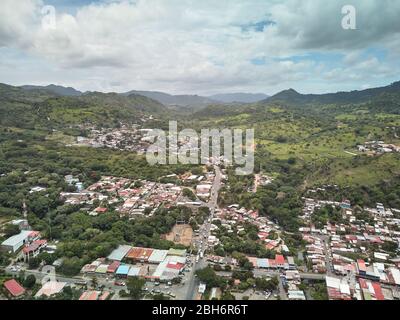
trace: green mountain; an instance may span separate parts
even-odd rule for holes
[[[225,94],[218,94],[210,96],[211,99],[225,103],[252,103],[264,100],[268,98],[269,96],[265,94],[261,93],[227,93]]]
[[[276,102],[291,105],[302,105],[313,104],[317,105],[328,104],[340,104],[363,103],[370,101],[373,99],[377,98],[383,94],[400,94],[400,81],[388,86],[357,91],[322,94],[303,94],[299,93],[293,89],[286,90],[262,101],[267,103]]]
[[[122,94],[123,95],[128,96],[134,94],[145,96],[149,98],[157,101],[165,105],[170,106],[175,106],[196,109],[200,109],[212,104],[219,103],[219,101],[206,97],[195,95],[171,95],[166,93],[154,91],[136,91],[135,90]]]
[[[124,96],[114,93],[105,93],[93,92],[85,93],[79,96],[61,96],[43,89],[28,89],[0,84],[0,125],[25,128],[43,128],[47,129],[64,127],[69,126],[77,126],[84,123],[89,124],[105,126],[114,126],[121,122],[140,122],[142,118],[151,115],[155,117],[164,116],[168,111],[166,107],[156,101],[140,95],[134,95]]]
[[[71,87],[65,87],[52,84],[51,85],[45,86],[40,86],[26,85],[21,87],[22,89],[27,90],[41,90],[48,91],[48,92],[63,96],[79,96],[83,93]]]

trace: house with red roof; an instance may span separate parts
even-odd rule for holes
[[[4,287],[10,295],[17,298],[25,294],[26,290],[14,279],[13,279],[6,281],[3,285]]]
[[[280,268],[284,268],[285,266],[285,259],[283,255],[276,255],[275,258],[276,267]]]
[[[36,240],[29,245],[24,247],[22,251],[24,257],[24,261],[29,261],[30,258],[33,258],[37,256],[43,248],[47,246],[47,240]]]

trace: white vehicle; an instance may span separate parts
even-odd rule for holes
[[[202,250],[200,253],[200,258],[203,258],[204,256],[204,254]]]
[[[196,257],[196,263],[199,262],[199,258],[200,258],[198,254]]]

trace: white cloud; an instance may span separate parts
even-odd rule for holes
[[[123,91],[133,89],[163,90],[175,93],[191,92],[202,93],[241,90],[271,92],[298,84],[299,88],[307,88],[306,82],[322,79],[316,91],[328,91],[337,89],[343,81],[351,81],[355,86],[364,84],[372,68],[382,75],[383,80],[393,76],[393,71],[398,69],[399,48],[397,14],[400,9],[400,3],[392,1],[355,1],[358,12],[358,30],[354,32],[341,29],[341,1],[304,0],[268,1],[263,0],[245,1],[146,0],[128,1],[103,1],[78,8],[75,15],[58,13],[56,30],[42,30],[40,11],[43,4],[40,0],[1,0],[0,5],[0,46],[17,49],[49,65],[48,81],[76,86],[82,89],[111,90]],[[329,62],[317,62],[312,59],[297,61],[288,59],[276,62],[275,58],[288,57],[316,51],[323,53],[339,52],[345,55],[341,66],[329,66]],[[383,63],[371,57],[367,59],[362,57],[362,51],[372,43],[391,50],[391,59]],[[267,19],[277,24],[268,25],[262,33],[255,30],[243,32],[243,26],[259,22]],[[254,65],[250,61],[257,57],[266,57],[265,65]],[[18,80],[23,83],[45,81],[45,75],[39,79],[27,78]],[[13,71],[5,66],[0,81],[7,82],[7,76]],[[384,14],[377,14],[377,10],[383,10]]]

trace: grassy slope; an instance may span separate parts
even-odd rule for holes
[[[263,158],[264,164],[277,159],[284,160],[291,158],[296,158],[299,166],[305,163],[312,163],[317,170],[307,173],[306,182],[308,186],[315,184],[328,183],[333,183],[341,185],[373,185],[382,180],[390,178],[400,174],[400,155],[385,155],[378,157],[368,157],[359,153],[356,146],[366,141],[376,139],[400,145],[400,139],[396,137],[395,132],[400,136],[400,115],[377,110],[375,105],[371,106],[365,104],[353,106],[323,106],[318,109],[310,107],[303,109],[272,105],[253,105],[246,108],[230,110],[218,109],[217,116],[207,117],[205,112],[197,113],[198,119],[191,121],[193,125],[200,127],[221,127],[254,128],[256,136],[257,154],[269,154],[268,159]]]

